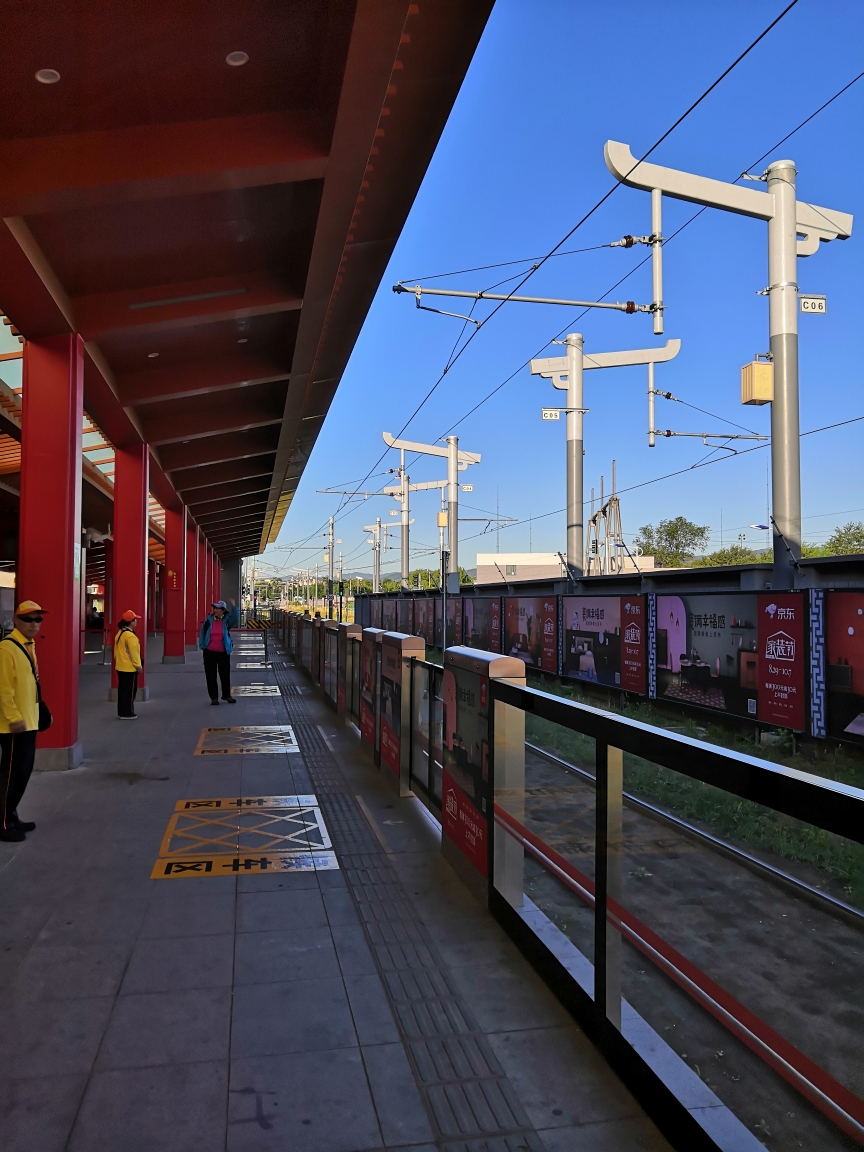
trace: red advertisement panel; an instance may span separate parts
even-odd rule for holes
[[[558,633],[557,610],[557,597],[545,597],[542,602],[542,627],[543,635],[542,644],[541,665],[542,669],[554,673],[558,673]]]
[[[759,649],[758,674],[759,682],[757,719],[799,731],[805,729],[805,657],[804,632],[804,599],[800,593],[769,593],[758,595],[758,631]]]
[[[642,694],[646,693],[646,605],[644,596],[621,597],[620,611],[621,627],[621,687],[626,690]]]
[[[365,700],[361,698],[360,705],[360,724],[361,738],[374,748],[375,743],[374,718],[374,713],[371,707]]]
[[[400,770],[401,715],[401,680],[402,670],[400,649],[385,642],[381,645],[380,728],[380,748],[381,758],[397,776]]]
[[[382,761],[388,766],[395,775],[399,776],[400,766],[400,738],[393,731],[387,720],[383,715],[381,721],[380,752]]]
[[[864,742],[864,591],[828,591],[826,595],[826,663],[827,731],[829,736],[860,743]]]
[[[503,652],[523,661],[528,666],[538,667],[555,674],[558,668],[557,651],[557,599],[553,597],[506,598],[504,602],[505,621],[504,626],[505,638]]]
[[[445,834],[451,839],[479,873],[484,877],[488,875],[487,842],[486,819],[468,798],[445,767],[442,778],[442,821]]]
[[[490,618],[490,650],[496,653],[500,653],[502,649],[501,637],[502,633],[501,599],[497,597],[491,601]]]

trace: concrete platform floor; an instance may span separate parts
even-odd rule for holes
[[[246,697],[217,711],[208,704],[199,653],[190,651],[186,665],[160,665],[158,638],[147,644],[151,701],[140,705],[137,723],[121,723],[107,700],[108,669],[92,663],[81,668],[81,769],[35,776],[19,811],[38,826],[22,845],[0,844],[0,1127],[3,1152],[372,1152],[410,1148],[417,1152],[588,1152],[661,1152],[669,1147],[595,1049],[440,856],[438,830],[417,800],[395,798],[386,779],[362,758],[354,738],[292,668],[235,670],[234,684],[281,684],[278,697]],[[163,835],[178,799],[301,794],[318,794],[341,869],[336,871],[150,880]],[[194,749],[205,726],[294,724],[301,754],[195,756]]]

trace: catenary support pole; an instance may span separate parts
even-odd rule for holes
[[[35,644],[43,693],[53,713],[53,725],[38,737],[36,768],[43,770],[75,768],[83,757],[78,735],[78,656],[81,600],[79,582],[82,578],[81,519],[81,458],[83,409],[83,343],[76,334],[26,341],[23,352],[22,449],[20,496],[19,556],[16,577],[15,600],[33,599],[48,611]]]
[[[651,238],[653,302],[654,309],[653,318],[653,330],[655,335],[663,334],[664,329],[662,261],[662,191],[658,189],[652,189],[651,196],[652,218],[652,231]]]
[[[114,590],[115,618],[110,621],[112,643],[115,635],[117,622],[125,611],[132,610],[141,617],[136,626],[141,647],[143,669],[138,678],[138,700],[148,700],[149,690],[146,686],[146,662],[149,501],[149,449],[145,443],[132,446],[115,448],[114,498]],[[116,671],[113,667],[110,699],[115,700],[117,685]]]
[[[165,615],[164,628],[163,663],[185,663],[185,586],[186,564],[187,514],[185,504],[175,508],[168,507],[165,511],[165,543],[166,561],[164,571],[164,611]]]
[[[401,515],[401,558],[400,579],[401,586],[404,591],[409,588],[410,566],[409,511],[410,493],[410,481],[406,473],[405,464],[405,449],[400,449],[400,471],[401,493],[400,497]]]
[[[333,595],[334,573],[334,518],[330,516],[328,526],[328,582],[327,605],[327,615],[328,619],[333,619]]]
[[[772,587],[788,589],[795,586],[795,563],[801,555],[800,430],[799,423],[796,174],[793,160],[779,160],[767,169],[767,188],[774,197],[775,213],[768,223],[769,319],[770,347],[774,369],[774,394],[771,410],[772,481],[774,526]]]
[[[584,573],[583,448],[583,335],[573,332],[566,337],[568,375],[567,384],[566,442],[567,528],[567,561],[571,577],[581,577]]]
[[[448,592],[452,595],[458,595],[460,590],[460,580],[458,546],[458,436],[447,436],[448,454],[448,543],[449,557]]]

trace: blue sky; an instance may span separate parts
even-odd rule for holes
[[[607,138],[628,143],[640,156],[784,7],[782,0],[670,0],[652,6],[632,0],[498,0],[412,211],[391,260],[277,543],[263,558],[286,571],[320,561],[324,542],[317,534],[341,499],[315,491],[328,486],[351,488],[370,472],[397,466],[396,452],[373,468],[383,450],[382,429],[397,434],[425,394],[437,380],[462,325],[457,321],[414,309],[413,299],[390,291],[394,282],[547,253],[614,183],[602,159]],[[587,352],[661,344],[667,337],[681,337],[682,353],[657,373],[657,386],[713,414],[715,419],[658,398],[657,425],[685,431],[734,430],[719,417],[764,434],[769,429],[770,409],[740,405],[740,366],[767,349],[767,298],[755,294],[767,284],[767,228],[763,222],[709,210],[664,249],[665,337],[653,337],[650,316],[592,311],[575,323],[575,309],[509,303],[482,329],[402,435],[431,444],[531,356],[560,352],[547,342],[564,331],[582,331]],[[864,7],[859,0],[803,0],[651,156],[654,162],[731,181],[864,68]],[[864,162],[861,149],[864,79],[768,158],[797,161],[798,198],[856,214],[850,241],[823,244],[816,255],[798,262],[801,290],[828,295],[828,316],[800,318],[801,430],[864,414],[860,343]],[[462,498],[462,516],[493,514],[531,520],[530,537],[535,552],[564,549],[564,425],[541,422],[540,408],[558,401],[549,383],[522,371],[456,429],[463,448],[483,454],[467,476],[475,490]],[[629,541],[643,524],[681,514],[710,527],[712,547],[735,542],[740,531],[754,546],[766,538],[746,526],[764,520],[769,450],[761,450],[621,494],[623,527]],[[616,459],[619,490],[686,468],[707,455],[700,442],[683,438],[646,446],[645,368],[586,374],[585,496]],[[864,518],[864,422],[802,440],[802,490],[805,540],[825,540],[837,523]],[[521,291],[541,296],[596,300],[646,255],[646,249],[605,249],[551,259]],[[650,233],[650,196],[622,187],[566,242],[565,250],[605,244],[627,233]],[[396,505],[384,497],[340,508],[337,531],[347,570],[369,570],[372,558],[361,528]],[[437,565],[436,493],[418,494],[413,500],[412,565]],[[472,273],[432,282],[438,286],[483,290],[519,270],[518,267]],[[495,533],[476,537],[483,524],[464,523],[459,558],[471,568],[477,551],[495,551]],[[650,265],[638,270],[611,298],[650,301]],[[500,551],[528,551],[530,526],[525,521],[500,532]],[[691,205],[664,199],[664,234],[668,236],[697,210]],[[412,482],[443,476],[443,462],[425,458],[411,467]],[[373,474],[363,486],[370,491],[389,479]],[[384,565],[398,566],[397,542]],[[302,541],[321,550],[286,550]],[[440,306],[461,312],[464,301]]]

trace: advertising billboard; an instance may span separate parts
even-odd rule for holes
[[[377,598],[370,601],[370,627],[382,628],[382,600]]]
[[[361,642],[360,669],[360,724],[361,738],[373,748],[376,747],[375,721],[376,709],[376,664],[377,660],[376,647],[376,632],[364,630]]]
[[[402,669],[401,651],[399,647],[387,643],[386,638],[381,647],[380,706],[380,749],[381,759],[397,777],[400,772]]]
[[[830,591],[825,594],[826,637],[825,656],[825,684],[827,704],[827,734],[834,738],[851,741],[864,745],[864,592],[856,591],[843,592]]]
[[[412,599],[401,599],[396,601],[396,630],[407,635],[413,635],[413,610],[414,604]]]
[[[457,646],[462,644],[462,597],[448,596],[446,600],[447,646]]]
[[[488,876],[487,812],[489,801],[488,740],[488,679],[475,672],[449,666],[443,672],[443,761],[442,784],[442,831],[481,876]]]
[[[396,601],[393,599],[384,599],[382,602],[382,622],[381,627],[387,631],[396,631]]]
[[[500,597],[463,597],[463,644],[470,647],[495,653],[501,653],[501,602]]]
[[[730,593],[670,596],[657,595],[657,637],[656,641],[657,697],[714,709],[796,729],[804,728],[805,702],[804,696],[805,654],[803,639],[804,597],[799,593]]]
[[[414,603],[414,626],[412,632],[413,635],[420,637],[430,643],[427,631],[428,610],[432,602],[425,598],[418,598]]]
[[[558,672],[557,597],[514,598],[509,597],[504,600],[504,653],[522,660],[529,667],[534,667],[554,673]]]
[[[642,694],[646,693],[646,606],[644,596],[593,597],[565,596],[563,600],[563,639],[562,672],[564,676],[615,687]]]

